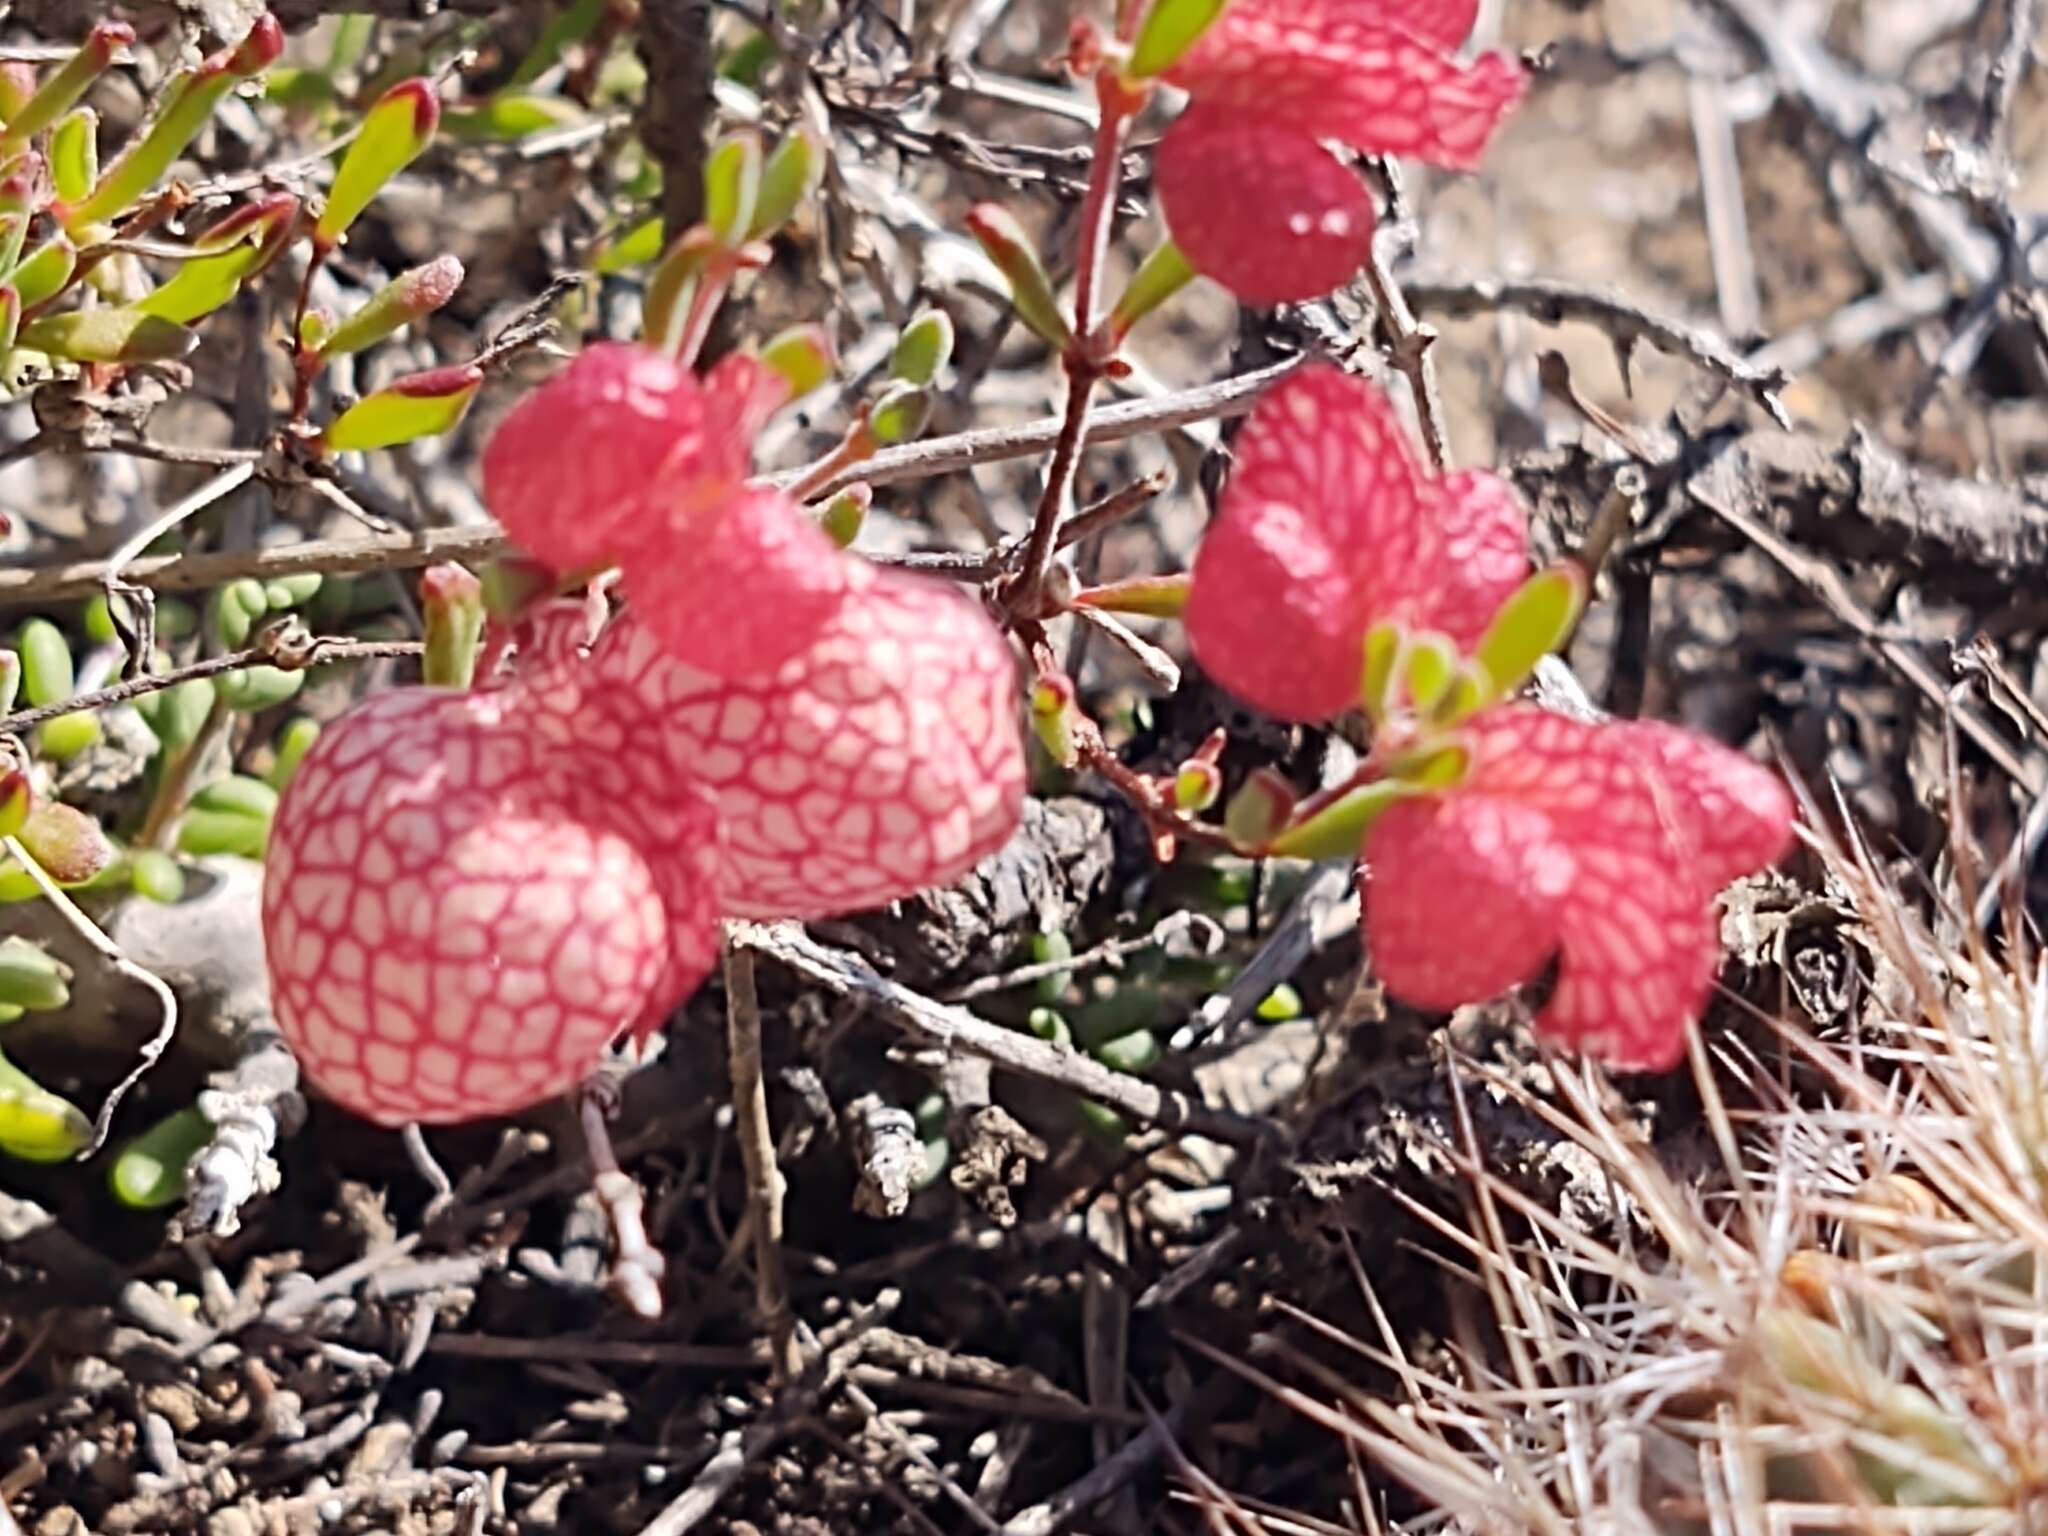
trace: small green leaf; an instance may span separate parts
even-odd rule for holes
[[[1071,1028],[1061,1013],[1050,1007],[1034,1007],[1027,1017],[1027,1028],[1040,1039],[1056,1045],[1072,1045]]]
[[[749,243],[768,238],[782,229],[798,206],[813,193],[823,177],[827,158],[817,141],[805,130],[799,129],[785,137],[761,168],[757,194],[746,238]]]
[[[1093,1100],[1081,1099],[1077,1101],[1077,1109],[1085,1132],[1092,1138],[1113,1149],[1121,1150],[1128,1142],[1129,1126],[1118,1112]]]
[[[194,246],[205,253],[185,261],[174,275],[136,304],[137,311],[187,326],[231,301],[245,282],[261,273],[281,254],[289,242],[300,209],[297,197],[281,192],[248,205],[216,223]]]
[[[51,762],[63,763],[98,745],[104,738],[103,729],[96,715],[88,711],[59,716],[46,721],[36,729],[36,751]]]
[[[822,325],[805,324],[783,330],[762,347],[760,361],[785,380],[791,400],[802,397],[823,386],[834,375],[835,361],[829,333]]]
[[[209,783],[193,794],[191,804],[195,809],[236,814],[266,820],[273,815],[279,802],[278,792],[262,780],[240,774],[230,774]]]
[[[185,886],[183,869],[172,856],[159,849],[147,848],[132,851],[130,855],[130,879],[132,887],[138,895],[164,905],[174,905],[182,898]]]
[[[1293,986],[1283,982],[1275,987],[1257,1006],[1255,1013],[1260,1020],[1270,1023],[1284,1022],[1300,1017],[1303,1012],[1303,1003],[1299,994]]]
[[[288,701],[300,691],[304,681],[304,672],[259,665],[222,673],[216,681],[218,696],[230,708],[242,713],[257,713]]]
[[[716,145],[704,164],[703,223],[723,246],[735,248],[744,242],[750,228],[761,189],[763,169],[760,142],[751,132],[729,136]]]
[[[1000,204],[984,202],[971,208],[966,217],[967,226],[1009,285],[1013,307],[1027,327],[1062,353],[1073,345],[1073,336],[1033,241],[1010,212]]]
[[[1355,788],[1302,821],[1287,827],[1263,846],[1274,856],[1315,860],[1357,857],[1371,828],[1387,808],[1414,792],[1410,786],[1392,779],[1381,779]]]
[[[1115,1070],[1133,1075],[1143,1075],[1157,1065],[1162,1053],[1156,1035],[1150,1030],[1141,1029],[1099,1043],[1091,1052],[1099,1061]]]
[[[174,1112],[129,1142],[113,1159],[108,1170],[109,1190],[122,1205],[138,1209],[155,1209],[175,1203],[185,1194],[186,1172],[192,1160],[213,1142],[214,1126],[195,1105]]]
[[[19,345],[54,357],[81,362],[116,364],[173,361],[186,357],[198,344],[198,335],[184,325],[133,307],[72,311],[38,317],[20,328]]]
[[[1224,825],[1230,838],[1240,849],[1263,849],[1287,824],[1299,799],[1295,789],[1286,779],[1270,768],[1261,768],[1254,771],[1226,805]]]
[[[649,345],[671,353],[679,343],[699,281],[718,249],[715,238],[702,226],[693,226],[671,244],[648,278],[643,300],[643,333]]]
[[[1571,635],[1586,602],[1587,582],[1582,567],[1567,561],[1534,574],[1502,603],[1474,652],[1492,686],[1495,700],[1513,693],[1532,675],[1539,660],[1555,651]]]
[[[867,427],[877,443],[885,446],[902,444],[913,440],[923,432],[930,418],[932,404],[929,392],[920,386],[896,384],[887,388],[870,409]]]
[[[1389,757],[1384,764],[1387,775],[1419,790],[1439,790],[1452,787],[1463,781],[1469,771],[1471,756],[1469,747],[1459,740],[1425,741]]]
[[[1034,684],[1030,698],[1032,725],[1040,743],[1058,765],[1071,770],[1078,762],[1078,745],[1075,734],[1076,705],[1073,684],[1061,673],[1048,673],[1040,677]]]
[[[209,677],[185,680],[155,697],[159,700],[151,723],[164,747],[171,752],[181,751],[197,738],[213,708],[217,693],[215,681]]]
[[[192,857],[203,857],[226,854],[259,859],[269,834],[271,821],[234,812],[211,811],[195,808],[186,812],[179,825],[178,844],[179,850]]]
[[[430,567],[422,574],[420,586],[425,638],[423,681],[429,686],[462,689],[471,686],[486,615],[481,581],[462,565],[449,562]]]
[[[655,261],[661,254],[664,229],[663,219],[659,214],[644,220],[607,245],[596,258],[595,270],[602,275],[613,275]]]
[[[1073,951],[1070,937],[1063,930],[1043,930],[1033,934],[1031,942],[1032,959],[1035,964],[1059,963],[1072,960]],[[1041,1002],[1048,1005],[1059,1002],[1072,978],[1072,969],[1063,967],[1038,978],[1034,986]]]
[[[1190,578],[1185,572],[1161,576],[1139,577],[1084,590],[1074,597],[1074,606],[1157,618],[1179,618],[1184,611],[1191,589]]]
[[[561,97],[502,91],[473,107],[449,109],[442,118],[442,126],[454,138],[467,142],[507,144],[518,142],[536,134],[571,127],[587,120],[584,112],[573,103]]]
[[[26,257],[15,270],[9,284],[18,296],[23,309],[42,303],[58,293],[71,278],[76,268],[76,249],[65,235],[57,234]]]
[[[1180,250],[1170,239],[1154,248],[1135,272],[1112,310],[1109,322],[1112,334],[1119,338],[1125,336],[1143,319],[1187,285],[1197,275]]]
[[[1198,814],[1211,808],[1221,796],[1222,782],[1221,772],[1214,763],[1203,761],[1188,761],[1179,768],[1173,781],[1172,796],[1175,808],[1190,814]]]
[[[321,438],[329,451],[344,452],[380,449],[449,431],[459,423],[482,384],[483,372],[473,365],[459,365],[407,376],[359,401],[328,426]]]
[[[315,232],[316,250],[331,250],[386,184],[430,146],[439,121],[441,103],[431,80],[417,76],[390,87],[366,113],[357,136],[349,146],[336,173]]]
[[[1445,636],[1432,632],[1410,636],[1402,658],[1402,675],[1409,700],[1416,709],[1426,712],[1442,698],[1456,675],[1460,659],[1454,644]]]
[[[92,1141],[92,1123],[81,1110],[35,1082],[5,1057],[0,1055],[0,1151],[22,1160],[41,1163],[61,1162],[75,1155]]]
[[[0,137],[0,153],[13,152],[60,118],[136,38],[133,28],[123,23],[103,21],[96,24],[79,48],[7,122],[5,134]]]
[[[1403,640],[1403,632],[1397,624],[1382,622],[1372,627],[1365,636],[1359,695],[1362,708],[1370,720],[1379,723],[1387,718],[1392,708],[1391,687]]]
[[[104,172],[88,198],[64,211],[64,228],[75,235],[89,225],[102,224],[125,211],[153,187],[201,130],[223,97],[239,82],[259,74],[277,59],[284,47],[282,28],[267,12],[259,17],[241,43],[214,54],[195,68],[181,73],[158,93],[159,110],[149,125]]]
[[[15,645],[21,671],[21,687],[30,705],[38,708],[63,702],[72,696],[76,684],[70,643],[61,630],[47,619],[34,618],[25,622],[16,633]]]
[[[955,344],[953,321],[944,310],[928,309],[915,316],[904,328],[898,339],[890,363],[890,373],[897,380],[916,386],[930,386],[950,359]]]
[[[1223,11],[1226,0],[1153,0],[1142,22],[1124,74],[1135,81],[1156,78],[1177,64],[1207,31]]]
[[[310,717],[300,716],[290,721],[280,732],[276,740],[274,761],[265,776],[267,784],[281,793],[289,783],[306,754],[319,739],[321,728],[320,723]]]
[[[69,969],[38,946],[18,937],[0,940],[0,1001],[27,1011],[46,1012],[60,1010],[70,1004]]]
[[[52,131],[48,157],[54,192],[60,203],[76,202],[87,195],[99,172],[97,148],[98,115],[89,107],[79,107],[62,118]]]
[[[318,351],[323,358],[355,353],[440,309],[452,299],[466,275],[462,263],[450,254],[404,272],[378,291],[368,302],[330,330],[318,343]]]
[[[872,488],[865,482],[857,482],[834,494],[818,514],[819,525],[840,549],[850,548],[857,540],[873,500]]]

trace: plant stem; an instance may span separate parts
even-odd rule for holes
[[[1055,553],[1056,528],[1073,491],[1096,386],[1108,368],[1110,346],[1097,314],[1097,293],[1112,231],[1117,192],[1121,182],[1124,141],[1138,100],[1125,91],[1109,69],[1097,77],[1099,116],[1094,142],[1088,190],[1082,208],[1076,271],[1073,334],[1077,340],[1062,359],[1067,391],[1060,433],[1008,603],[1013,614],[1034,615]]]
[[[785,488],[788,496],[799,505],[812,500],[821,488],[832,483],[848,469],[872,457],[878,445],[868,429],[864,410],[861,416],[832,450],[803,471],[800,477]]]

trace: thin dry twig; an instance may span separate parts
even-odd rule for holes
[[[763,1076],[759,1009],[755,986],[752,951],[746,946],[747,927],[733,923],[722,956],[727,1002],[729,1061],[736,1132],[748,1188],[748,1222],[754,1254],[757,1306],[769,1335],[772,1368],[778,1381],[793,1378],[802,1364],[795,1343],[794,1320],[782,1252],[785,1182],[778,1165]]]

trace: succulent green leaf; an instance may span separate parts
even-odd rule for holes
[[[64,229],[75,234],[88,225],[103,223],[123,213],[153,187],[200,131],[221,100],[239,82],[259,74],[278,58],[283,48],[282,28],[267,12],[260,16],[242,43],[211,56],[194,69],[184,71],[160,93],[158,114],[105,171],[85,201],[71,206],[63,218]]]
[[[1239,849],[1263,850],[1288,824],[1299,796],[1287,780],[1271,769],[1261,768],[1253,772],[1225,806],[1225,829]]]
[[[267,611],[277,611],[290,609],[309,601],[319,593],[324,583],[324,574],[319,572],[305,572],[269,580],[264,583]]]
[[[269,834],[271,821],[234,812],[204,810],[195,807],[186,812],[179,825],[178,844],[179,850],[192,857],[203,857],[226,854],[259,859]]]
[[[75,688],[75,673],[69,640],[55,624],[44,618],[32,618],[21,625],[14,639],[21,670],[21,686],[30,706],[39,708],[63,702],[71,697]]]
[[[229,774],[202,787],[191,798],[193,808],[209,811],[236,814],[266,820],[274,814],[279,802],[279,793],[264,781],[243,774]]]
[[[873,499],[872,488],[864,482],[858,482],[835,493],[818,514],[820,528],[842,549],[850,548],[857,541]]]
[[[1468,746],[1459,740],[1441,741],[1425,741],[1388,758],[1384,766],[1387,776],[1424,791],[1447,789],[1463,781],[1469,771],[1471,756]]]
[[[1090,1099],[1078,1099],[1077,1110],[1085,1132],[1092,1138],[1113,1149],[1120,1150],[1128,1143],[1129,1125],[1117,1111]]]
[[[135,39],[134,29],[122,23],[103,21],[95,25],[77,51],[41,85],[33,97],[8,119],[4,135],[0,135],[0,154],[13,151],[56,122]]]
[[[1411,786],[1392,779],[1381,779],[1355,788],[1307,818],[1287,827],[1264,846],[1274,856],[1308,859],[1356,858],[1372,827],[1387,808],[1413,792]]]
[[[1133,81],[1156,78],[1177,64],[1205,33],[1223,11],[1226,0],[1154,0],[1148,8],[1133,46],[1125,72]]]
[[[1073,345],[1073,337],[1034,242],[1014,217],[999,203],[980,203],[971,208],[965,218],[969,229],[1009,285],[1012,303],[1020,319],[1036,334],[1062,353]]]
[[[0,715],[8,714],[13,712],[21,684],[23,671],[21,658],[17,650],[0,650]]]
[[[327,427],[322,438],[329,451],[344,452],[380,449],[449,431],[459,423],[482,384],[483,372],[473,365],[460,365],[408,376],[360,400]]]
[[[440,114],[440,100],[431,80],[417,76],[390,87],[366,113],[357,136],[345,152],[315,230],[316,249],[329,250],[339,243],[355,220],[390,180],[427,149],[434,137]]]
[[[322,358],[355,353],[440,309],[452,299],[465,277],[464,265],[453,255],[446,255],[404,272],[380,289],[366,304],[331,329],[317,344]]]
[[[67,204],[85,198],[99,173],[97,142],[98,115],[89,107],[80,107],[61,118],[52,131],[48,157],[54,192],[59,201]]]
[[[257,713],[288,701],[300,691],[304,681],[304,672],[265,665],[258,665],[222,673],[217,680],[218,697],[230,708],[242,713]]]
[[[868,418],[868,429],[876,442],[884,446],[897,445],[914,440],[923,432],[930,419],[932,403],[928,389],[913,385],[897,384],[886,389],[873,405]]]
[[[1113,335],[1120,338],[1126,335],[1142,320],[1192,281],[1196,273],[1176,244],[1167,239],[1151,251],[1134,274],[1112,310],[1109,323]]]
[[[1027,1028],[1040,1039],[1056,1045],[1072,1045],[1072,1029],[1062,1014],[1054,1008],[1041,1006],[1031,1009],[1027,1019]]]
[[[1157,1037],[1151,1030],[1141,1029],[1098,1043],[1091,1052],[1099,1061],[1117,1071],[1133,1075],[1143,1075],[1157,1065],[1162,1053]]]
[[[175,1203],[185,1194],[186,1173],[191,1161],[213,1142],[214,1126],[194,1105],[172,1113],[131,1141],[114,1157],[108,1171],[109,1190],[122,1205],[138,1209],[155,1209]]]
[[[573,103],[561,97],[512,92],[497,93],[476,106],[447,110],[441,124],[451,136],[464,142],[511,144],[537,134],[572,127],[586,120],[584,112]]]
[[[1063,930],[1042,930],[1032,936],[1031,945],[1032,959],[1035,964],[1058,963],[1072,960],[1073,950],[1070,937]],[[1060,1000],[1072,977],[1072,969],[1063,967],[1039,978],[1034,985],[1040,1001],[1045,1004],[1055,1004]]]
[[[1460,659],[1455,647],[1447,637],[1433,632],[1409,636],[1401,658],[1401,673],[1407,697],[1416,709],[1426,712],[1444,696],[1457,672]]]
[[[716,241],[704,227],[692,227],[672,242],[648,277],[643,303],[645,337],[649,345],[671,352],[680,341],[697,287],[717,249]]]
[[[734,249],[744,242],[752,222],[760,191],[763,168],[760,142],[751,132],[729,136],[715,146],[705,163],[703,175],[703,222],[722,245]]]
[[[768,238],[781,230],[798,208],[815,190],[825,173],[826,153],[807,130],[798,129],[783,139],[761,168],[758,190],[746,238],[750,242]]]
[[[321,735],[320,723],[310,717],[300,716],[290,721],[280,732],[276,740],[274,760],[266,775],[266,782],[275,790],[281,793],[290,781],[304,757]]]
[[[760,361],[783,378],[793,399],[806,395],[821,387],[833,377],[835,362],[829,334],[822,325],[804,324],[783,330],[762,347]]]
[[[1533,574],[1501,605],[1474,652],[1492,686],[1494,699],[1504,697],[1518,690],[1533,673],[1540,658],[1555,651],[1570,636],[1588,597],[1585,572],[1577,563],[1565,562]]]
[[[1360,691],[1361,705],[1369,719],[1377,723],[1386,719],[1392,708],[1391,687],[1396,665],[1400,657],[1403,635],[1400,626],[1384,621],[1368,631],[1363,646]]]
[[[1284,1022],[1300,1017],[1304,1010],[1303,1002],[1298,992],[1292,985],[1283,982],[1275,987],[1256,1007],[1256,1015],[1260,1020],[1270,1023]]]
[[[453,562],[432,566],[421,575],[421,598],[425,637],[422,680],[429,686],[463,689],[471,686],[486,616],[482,583],[471,571]]]
[[[98,745],[104,738],[103,729],[96,715],[89,712],[77,712],[56,717],[44,722],[37,728],[36,749],[39,755],[53,762],[63,763]]]
[[[18,936],[0,940],[0,1000],[26,1011],[49,1012],[65,1008],[71,999],[68,984],[71,971],[40,947]]]
[[[42,1087],[5,1057],[0,1055],[0,1151],[27,1162],[54,1163],[73,1157],[92,1142],[92,1124],[83,1112],[63,1098]]]
[[[601,251],[595,262],[595,270],[602,275],[614,275],[656,260],[662,252],[664,224],[660,214],[645,219],[611,242]]]
[[[28,773],[17,766],[0,773],[0,837],[16,836],[23,827],[35,803],[33,786]]]
[[[930,386],[951,358],[955,340],[953,322],[945,310],[929,309],[919,313],[904,328],[893,351],[889,371],[895,379],[917,386]]]
[[[1192,814],[1198,814],[1211,808],[1221,796],[1222,774],[1215,764],[1203,761],[1189,761],[1180,767],[1173,781],[1172,797],[1176,809]]]
[[[130,884],[138,895],[164,905],[175,905],[182,898],[185,888],[184,871],[175,858],[159,849],[146,848],[132,851],[130,855]]]
[[[213,708],[217,693],[215,681],[209,677],[185,680],[155,697],[158,701],[151,724],[164,747],[171,752],[181,751],[197,738]]]
[[[1074,604],[1101,610],[1157,618],[1178,618],[1184,613],[1190,590],[1190,581],[1186,572],[1171,575],[1135,578],[1085,590],[1075,597]]]
[[[58,234],[29,254],[15,270],[8,284],[18,297],[20,306],[25,309],[42,303],[57,294],[70,280],[76,268],[76,249],[64,235]]]
[[[19,330],[19,345],[57,358],[86,363],[119,364],[174,361],[187,356],[198,344],[198,334],[182,324],[134,307],[68,311],[31,320]]]

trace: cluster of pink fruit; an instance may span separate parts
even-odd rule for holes
[[[846,554],[795,501],[750,479],[753,437],[784,396],[778,376],[741,354],[699,376],[657,349],[596,345],[512,414],[485,456],[485,496],[513,539],[567,588],[616,568],[629,607],[608,620],[603,598],[527,606],[473,690],[403,689],[370,699],[318,742],[280,806],[270,849],[265,918],[278,1018],[317,1086],[383,1123],[450,1121],[513,1111],[573,1086],[621,1033],[656,1029],[708,971],[724,916],[808,918],[871,907],[961,875],[1015,829],[1025,781],[1017,665],[1006,637],[968,597]],[[1670,1066],[1705,1001],[1717,960],[1711,902],[1720,885],[1780,857],[1790,839],[1790,799],[1773,777],[1730,750],[1654,723],[1583,724],[1512,700],[1537,662],[1571,630],[1585,591],[1575,567],[1530,574],[1525,509],[1498,476],[1424,472],[1377,388],[1315,364],[1276,387],[1240,434],[1236,468],[1193,573],[1184,616],[1193,651],[1218,680],[1249,702],[1301,721],[1362,707],[1375,724],[1375,750],[1355,780],[1275,812],[1239,842],[1247,851],[1361,856],[1372,961],[1395,994],[1431,1008],[1485,1000],[1561,961],[1540,1030],[1623,1068]],[[1457,63],[1475,0],[1229,0],[1154,0],[1084,48],[1102,100],[1130,113],[1161,78],[1188,90],[1192,103],[1159,145],[1156,174],[1173,260],[1263,304],[1313,297],[1352,277],[1370,253],[1371,197],[1327,142],[1468,166],[1524,89],[1519,67],[1498,56]],[[1115,336],[1175,282],[1118,308]]]

